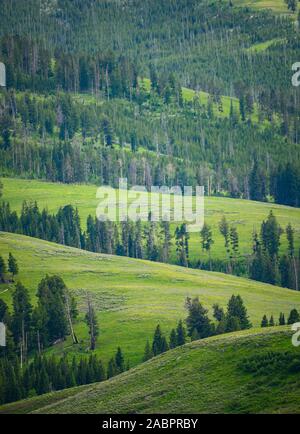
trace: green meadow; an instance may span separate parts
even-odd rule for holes
[[[76,297],[80,312],[80,316],[75,327],[80,343],[73,346],[70,339],[47,350],[56,354],[66,353],[71,355],[85,354],[88,349],[88,330],[83,320],[87,307],[87,292],[92,300],[97,313],[100,327],[100,336],[98,341],[97,352],[106,363],[120,345],[131,366],[141,362],[146,341],[151,339],[156,326],[159,322],[167,336],[180,319],[185,319],[186,313],[184,305],[186,297],[199,297],[211,315],[213,303],[218,303],[225,307],[232,294],[240,294],[243,298],[253,325],[259,326],[263,314],[272,315],[277,320],[281,311],[288,315],[291,309],[295,307],[300,308],[300,293],[298,292],[225,274],[201,271],[165,264],[114,256],[96,254],[24,236],[0,232],[0,254],[6,259],[10,251],[17,258],[20,269],[19,279],[30,291],[33,302],[39,281],[47,274],[51,275],[59,274]],[[10,304],[13,290],[13,285],[1,284],[0,289],[0,297]]]
[[[228,222],[237,228],[240,240],[239,255],[243,256],[251,254],[253,230],[259,231],[262,221],[267,218],[268,214],[272,210],[283,228],[290,222],[295,229],[295,238],[296,246],[300,248],[300,209],[274,204],[222,197],[205,197],[205,221],[212,227],[214,243],[212,247],[212,259],[226,259],[226,253],[223,239],[219,232],[218,225],[223,215],[227,218]],[[96,196],[98,186],[92,185],[62,184],[31,180],[3,178],[4,190],[3,199],[11,204],[12,209],[20,212],[23,201],[36,201],[41,208],[47,207],[49,211],[56,212],[59,207],[71,204],[79,210],[82,226],[85,227],[88,214],[95,216],[97,206],[100,201]],[[191,233],[190,246],[190,260],[207,260],[208,256],[201,249],[199,232]],[[283,233],[281,251],[285,251],[287,244],[285,235]],[[175,247],[173,245],[172,261],[176,261]],[[176,224],[172,224],[172,230],[175,231]],[[121,198],[124,193],[120,192]]]
[[[124,414],[137,413],[164,413],[168,414],[209,413],[300,413],[299,350],[291,345],[291,333],[285,326],[271,329],[255,330],[214,337],[191,343],[161,355],[131,370],[105,382],[48,394],[1,407],[0,413],[82,413],[95,414],[118,413]],[[252,375],[244,369],[245,361],[251,360],[262,364],[262,368]],[[288,360],[285,364],[281,360]]]
[[[273,11],[274,13],[279,14],[283,14],[292,15],[292,13],[288,8],[286,2],[283,0],[235,0],[237,1],[233,1],[234,6],[246,7],[250,7],[250,8],[259,10],[264,9],[269,9]],[[294,14],[295,19],[297,15],[298,14]]]

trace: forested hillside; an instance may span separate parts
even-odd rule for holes
[[[91,182],[114,185],[120,176],[127,176],[131,184],[205,185],[207,194],[227,194],[264,201],[271,194],[277,202],[297,206],[299,202],[299,131],[299,89],[291,85],[292,65],[299,57],[299,34],[290,16],[274,15],[271,11],[253,10],[225,2],[171,1],[106,1],[70,2],[29,0],[4,2],[1,14],[3,25],[0,30],[0,58],[7,66],[8,90],[1,95],[1,169],[3,173],[67,182]],[[185,88],[195,89],[193,94]]]

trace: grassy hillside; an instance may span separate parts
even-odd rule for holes
[[[249,7],[257,10],[266,9],[272,10],[274,13],[279,14],[285,14],[292,15],[291,11],[289,10],[285,1],[283,0],[237,0],[232,3],[236,6],[245,7]],[[296,18],[296,13],[295,16]]]
[[[228,198],[205,197],[205,221],[212,226],[214,243],[212,247],[212,258],[226,259],[226,254],[224,246],[224,241],[219,232],[218,225],[223,215],[225,215],[229,223],[237,227],[240,239],[240,255],[251,254],[253,228],[259,231],[261,222],[265,219],[272,209],[284,229],[289,221],[296,230],[295,237],[296,246],[300,245],[300,209],[273,204]],[[99,202],[96,197],[97,187],[93,185],[72,185],[26,180],[4,178],[2,181],[4,185],[3,199],[11,204],[12,209],[20,212],[23,201],[36,201],[41,208],[47,207],[49,211],[56,212],[60,206],[71,204],[79,209],[82,225],[85,226],[87,216],[90,214],[94,216]],[[208,259],[206,254],[201,250],[199,233],[192,233],[190,241],[190,260]],[[282,250],[286,249],[286,237],[282,235]],[[175,248],[173,248],[173,260],[176,260]]]
[[[31,412],[44,413],[192,413],[294,413],[300,412],[299,350],[291,345],[291,335],[287,328],[280,327],[275,329],[257,330],[236,333],[198,341],[167,353],[154,359],[111,380],[102,383],[52,394],[13,404],[0,408],[0,413],[27,413]],[[245,367],[251,365],[252,373]],[[256,363],[256,368],[252,367]]]
[[[115,353],[117,346],[121,346],[131,366],[141,361],[145,345],[147,339],[151,339],[155,327],[159,322],[167,335],[180,319],[184,319],[186,315],[184,304],[186,296],[199,296],[204,305],[211,310],[213,304],[218,303],[225,307],[232,294],[241,294],[247,307],[251,321],[255,326],[259,326],[263,314],[274,315],[276,321],[281,311],[288,315],[291,309],[300,306],[300,293],[293,291],[232,276],[183,268],[174,266],[127,258],[90,253],[23,236],[0,232],[0,252],[6,258],[11,251],[18,260],[20,267],[19,279],[28,287],[32,296],[36,293],[37,283],[47,274],[60,274],[76,296],[80,310],[80,320],[76,325],[76,332],[80,340],[79,346],[72,346],[70,340],[49,350],[60,355],[63,350],[69,353],[85,353],[88,347],[88,328],[82,320],[86,309],[86,290],[90,293],[98,316],[101,331],[97,351],[105,362]],[[0,297],[9,302],[14,287],[8,285],[0,285]]]

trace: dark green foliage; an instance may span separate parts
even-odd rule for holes
[[[173,349],[177,347],[177,341],[176,330],[174,329],[172,329],[170,335],[169,341],[169,345],[170,349]]]
[[[19,270],[17,261],[15,257],[10,253],[9,252],[8,267],[8,271],[14,276],[18,274]]]
[[[125,366],[124,357],[122,351],[120,347],[118,347],[117,352],[115,358],[115,362],[118,374],[119,373],[121,373],[125,371]]]
[[[186,342],[186,330],[183,324],[183,322],[181,319],[178,323],[176,331],[176,338],[177,346],[181,346],[185,344]]]
[[[5,278],[5,274],[7,270],[5,262],[2,256],[0,256],[0,282],[4,282]]]
[[[292,309],[289,316],[287,323],[288,324],[290,325],[295,323],[300,322],[300,316],[299,312],[295,309]]]
[[[281,311],[279,318],[279,325],[281,326],[286,324],[285,317],[285,316]]]
[[[118,371],[115,360],[114,358],[111,358],[108,364],[107,373],[107,377],[108,379],[113,377],[117,375]]]
[[[188,267],[189,249],[189,233],[188,233],[186,224],[182,224],[181,226],[176,228],[175,233],[176,246],[176,250],[178,258],[178,262],[180,266]]]
[[[74,358],[71,364],[65,357],[58,359],[53,356],[49,358],[36,356],[20,370],[19,362],[15,359],[12,361],[5,358],[0,358],[0,382],[1,386],[0,399],[0,404],[16,401],[31,396],[43,394],[52,391],[60,390],[80,385],[103,381],[107,378],[101,361],[96,356],[92,355],[88,358],[82,358],[78,361]]]
[[[154,356],[156,356],[166,351],[167,351],[168,347],[167,341],[166,340],[162,333],[160,325],[157,325],[156,330],[155,329],[152,345],[152,352]]]
[[[144,352],[143,362],[145,362],[149,360],[153,357],[153,352],[150,345],[149,341],[147,341]]]
[[[249,373],[255,376],[275,376],[281,375],[286,377],[286,374],[299,372],[299,356],[288,352],[267,352],[269,353],[261,354],[259,353],[251,356],[243,360],[238,366],[240,370],[246,373]]]
[[[251,323],[250,322],[247,314],[247,310],[242,299],[239,295],[236,296],[232,295],[232,296],[228,303],[227,312],[227,316],[228,318],[233,317],[237,318],[239,321],[241,330],[247,329],[251,327]]]
[[[269,326],[269,322],[267,317],[268,316],[264,315],[261,323],[261,327],[267,327]]]
[[[207,315],[208,311],[204,308],[200,302],[198,297],[193,299],[187,298],[186,301],[186,308],[188,312],[188,316],[186,320],[188,334],[191,338],[195,329],[197,331],[198,339],[201,339],[213,335],[213,327],[211,322]]]
[[[60,339],[65,339],[68,333],[68,321],[66,307],[66,296],[68,291],[62,279],[58,276],[47,276],[39,283],[37,295],[39,300],[38,307],[44,316],[45,327],[44,331],[46,334],[45,339],[50,342],[53,342]],[[70,312],[71,316],[75,317],[76,313],[74,310]],[[74,302],[70,304],[74,306]]]

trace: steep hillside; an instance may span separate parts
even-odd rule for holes
[[[258,327],[264,314],[273,315],[277,322],[280,312],[284,312],[287,317],[291,309],[300,306],[300,293],[298,292],[218,273],[206,272],[140,260],[91,253],[27,237],[0,232],[0,253],[5,259],[10,251],[17,258],[20,269],[19,279],[30,290],[31,296],[35,295],[38,282],[47,274],[59,274],[76,296],[80,310],[80,319],[76,326],[76,332],[80,340],[80,344],[72,347],[70,339],[66,342],[53,347],[48,351],[60,354],[64,351],[69,354],[85,353],[88,347],[88,330],[83,318],[87,308],[86,297],[87,290],[94,303],[100,326],[100,335],[96,351],[105,362],[115,353],[117,347],[121,346],[126,358],[132,366],[141,361],[147,339],[151,339],[156,326],[159,322],[167,336],[180,319],[184,319],[187,315],[184,306],[186,296],[195,297],[197,295],[212,315],[212,304],[217,303],[225,307],[232,294],[241,294],[253,325]],[[10,303],[13,286],[1,284],[0,289],[0,297]]]
[[[111,380],[90,386],[51,394],[2,407],[0,413],[177,413],[300,413],[300,383],[299,379],[300,365],[300,357],[299,350],[291,345],[291,332],[282,327],[274,329],[246,331],[198,341],[167,353],[137,367]]]

